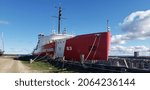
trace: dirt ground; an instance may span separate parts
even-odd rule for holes
[[[0,59],[0,73],[29,73],[34,71],[30,70],[31,69],[23,64],[22,63],[22,62],[18,60],[14,60],[13,57],[7,56],[1,56]]]

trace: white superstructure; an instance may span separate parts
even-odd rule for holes
[[[52,43],[52,42],[64,39],[64,40],[74,37],[74,35],[64,34],[53,34],[46,36],[42,35],[44,34],[39,34],[38,37],[38,42],[36,47],[33,52],[34,53],[38,53],[45,52],[41,50],[43,50],[43,46],[47,44]]]

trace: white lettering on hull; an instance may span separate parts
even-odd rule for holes
[[[67,46],[66,49],[68,51],[72,51],[72,46]]]

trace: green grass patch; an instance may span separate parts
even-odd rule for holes
[[[59,68],[54,66],[46,61],[42,61],[34,62],[30,64],[29,61],[22,61],[22,63],[28,66],[28,68],[29,66],[31,70],[35,70],[43,73],[73,73],[73,71],[68,71],[64,68]]]

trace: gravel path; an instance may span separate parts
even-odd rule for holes
[[[0,73],[28,73],[32,72],[29,67],[28,67],[23,64],[22,63],[22,62],[17,60],[13,60],[13,57],[5,56],[1,56],[0,59]]]

